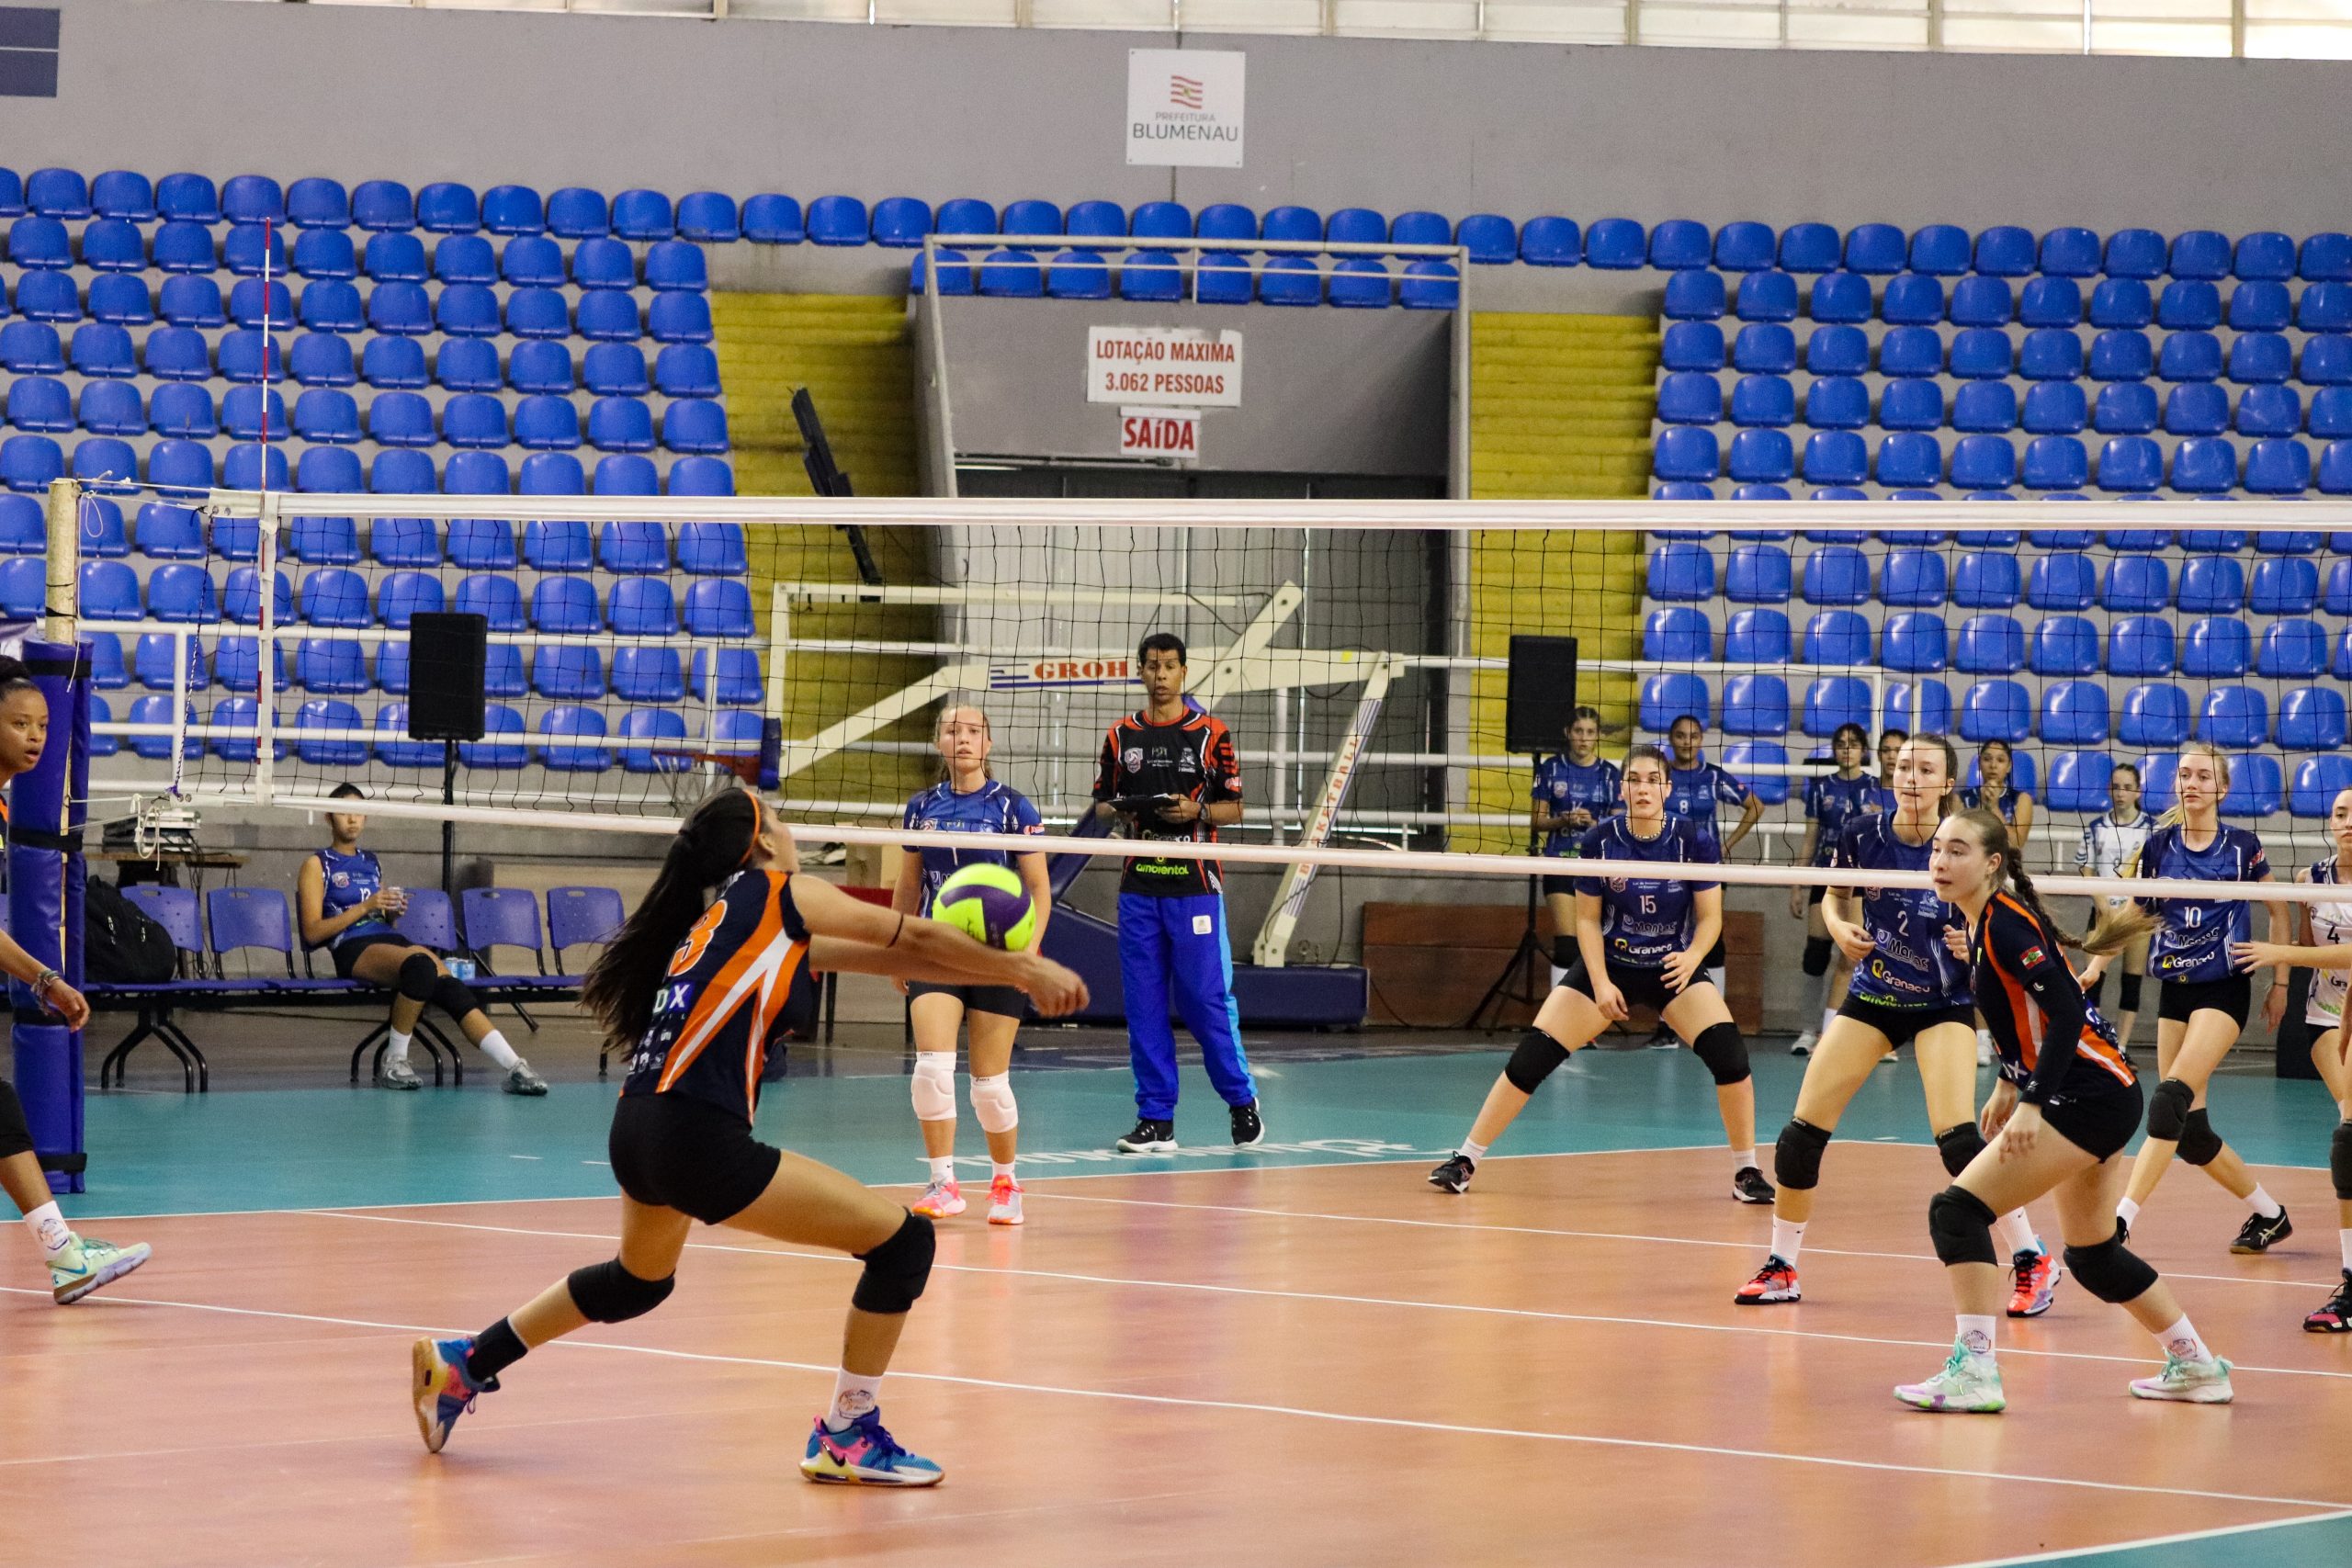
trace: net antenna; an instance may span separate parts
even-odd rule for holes
[[[846,498],[854,493],[849,477],[837,465],[809,390],[805,386],[795,389],[790,406],[803,442],[803,463],[816,495]],[[885,581],[862,528],[853,524],[837,525],[849,545],[862,582],[876,588]]]

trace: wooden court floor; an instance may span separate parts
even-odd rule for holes
[[[1931,1149],[1840,1144],[1808,1239],[1802,1307],[1738,1310],[1729,1297],[1759,1260],[1767,1213],[1730,1203],[1720,1148],[1496,1158],[1461,1199],[1427,1188],[1419,1164],[1154,1171],[1031,1180],[1028,1227],[992,1231],[973,1213],[942,1226],[941,1266],[910,1325],[884,1404],[893,1429],[949,1470],[936,1492],[816,1488],[794,1466],[830,1377],[854,1265],[724,1231],[697,1231],[674,1297],[654,1315],[533,1354],[431,1458],[406,1409],[407,1342],[419,1332],[475,1329],[568,1269],[609,1256],[609,1198],[110,1220],[102,1233],[156,1245],[150,1269],[71,1312],[17,1288],[0,1300],[0,1563],[233,1565],[1079,1564],[1172,1562],[1928,1565],[2009,1562],[2182,1536],[2098,1562],[2345,1563],[2352,1550],[2352,1343],[2300,1332],[2337,1267],[2323,1172],[2265,1171],[2306,1228],[2278,1258],[2230,1258],[2237,1207],[2191,1171],[2174,1172],[2140,1232],[2210,1340],[2239,1364],[2239,1404],[2223,1409],[2143,1404],[2123,1388],[2154,1363],[2145,1336],[2069,1285],[2048,1318],[2003,1329],[2010,1413],[1998,1418],[1928,1416],[1894,1404],[1888,1386],[1932,1371],[1950,1342],[1949,1309],[1922,1216],[1940,1176]]]

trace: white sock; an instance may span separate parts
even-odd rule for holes
[[[2011,1212],[1996,1221],[1996,1227],[2007,1255],[2014,1258],[2018,1253],[2030,1251],[2039,1252],[2042,1249],[2031,1222],[2022,1208]]]
[[[954,1156],[932,1157],[926,1159],[931,1180],[935,1182],[952,1180],[954,1173]]]
[[[2194,1328],[2188,1317],[2184,1315],[2174,1324],[2155,1335],[2167,1352],[2184,1361],[2201,1363],[2212,1360],[2212,1353]]]
[[[46,1256],[52,1258],[74,1243],[74,1234],[63,1219],[58,1204],[54,1201],[40,1205],[25,1213],[23,1221],[41,1246]],[[2352,1249],[2352,1240],[2347,1240],[2347,1249]],[[2347,1237],[2352,1237],[2352,1232],[2346,1232]]]
[[[991,1161],[991,1179],[1001,1179],[1012,1180],[1016,1179],[1014,1164],[1011,1162],[997,1162]]]
[[[1776,1216],[1771,1224],[1771,1239],[1770,1249],[1773,1256],[1792,1266],[1798,1261],[1805,1224],[1784,1221]]]
[[[1957,1314],[1957,1344],[1974,1357],[1989,1359],[1994,1357],[1996,1319],[1993,1315]]]
[[[859,1416],[877,1407],[881,1382],[885,1374],[861,1375],[843,1369],[837,1373],[835,1389],[826,1419],[829,1429],[839,1431],[846,1427]]]
[[[1838,1015],[1837,1010],[1831,1008],[1825,1008],[1822,1012],[1821,1035],[1826,1036]]]
[[[388,1063],[405,1063],[408,1058],[413,1037],[411,1033],[395,1031],[390,1031],[388,1037],[389,1041],[385,1058]]]
[[[1458,1153],[1467,1157],[1474,1166],[1486,1158],[1489,1145],[1475,1143],[1465,1138],[1458,1146]],[[2352,1231],[2346,1231],[2347,1236],[2352,1236]],[[2348,1242],[2346,1246],[2352,1246],[2352,1242]]]
[[[1731,1155],[1736,1173],[1757,1166],[1756,1150],[1752,1146],[1745,1149],[1733,1149]]]
[[[2277,1219],[2283,1212],[2281,1205],[2268,1194],[2266,1188],[2258,1183],[2255,1190],[2245,1200],[2253,1213],[2265,1219]]]
[[[2339,1231],[2343,1266],[2346,1271],[2352,1271],[2352,1227],[2346,1227]]]
[[[510,1071],[520,1063],[521,1059],[501,1032],[493,1028],[479,1043],[479,1049],[492,1061],[496,1067],[502,1071]]]
[[[2134,1224],[2141,1211],[2141,1204],[2126,1197],[2119,1201],[2117,1207],[2117,1218],[2123,1224],[2127,1226]]]

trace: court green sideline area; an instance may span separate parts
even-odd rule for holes
[[[91,1094],[86,1107],[91,1191],[63,1202],[69,1215],[93,1216],[607,1196],[615,1190],[604,1160],[614,1085],[560,1081],[544,1100],[505,1097],[485,1069],[457,1088],[398,1095],[367,1088],[257,1089],[241,1092]],[[1186,1066],[1175,1156],[1121,1156],[1109,1146],[1134,1121],[1131,1077],[1114,1066],[1015,1071],[1026,1179],[1223,1167],[1434,1161],[1454,1146],[1508,1053],[1455,1048],[1420,1055],[1260,1054],[1268,1143],[1250,1152],[1230,1148],[1225,1111],[1195,1062]],[[1538,1095],[1497,1155],[1722,1145],[1712,1081],[1687,1051],[1579,1052]],[[870,1050],[853,1076],[795,1076],[769,1088],[759,1121],[761,1136],[875,1182],[915,1182],[922,1174],[906,1077]],[[2227,1076],[2216,1092],[2218,1126],[2256,1164],[2324,1168],[2335,1111],[2321,1084],[2271,1078],[2266,1060]],[[1928,1142],[1917,1076],[1906,1060],[1875,1072],[1839,1128],[1839,1140]],[[1768,1170],[1770,1141],[1790,1113],[1804,1064],[1766,1045],[1758,1051],[1758,1130]],[[966,1107],[958,1145],[968,1168],[985,1176],[984,1148]],[[829,1072],[821,1058],[795,1065]]]

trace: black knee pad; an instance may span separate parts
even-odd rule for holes
[[[2352,1202],[2352,1120],[2339,1122],[2331,1139],[2330,1169],[2335,1194],[2340,1201]]]
[[[907,1313],[923,1292],[935,1254],[935,1234],[931,1220],[910,1213],[898,1231],[884,1243],[857,1257],[865,1264],[853,1294],[853,1306],[863,1312],[893,1315]]]
[[[621,1323],[648,1314],[668,1298],[675,1287],[674,1275],[652,1281],[632,1274],[616,1259],[577,1269],[568,1276],[567,1285],[575,1305],[591,1322]]]
[[[1972,1263],[1998,1265],[1999,1260],[1991,1232],[1996,1214],[1975,1195],[1955,1185],[1933,1196],[1928,1206],[1928,1229],[1939,1259],[1947,1266]]]
[[[2064,1262],[2077,1282],[2096,1298],[2112,1304],[2124,1304],[2138,1298],[2157,1281],[2157,1272],[2124,1245],[2120,1229],[2105,1243],[2090,1247],[2067,1246],[2064,1250]]]
[[[1747,1081],[1752,1076],[1748,1055],[1742,1034],[1736,1023],[1726,1021],[1713,1025],[1702,1032],[1692,1043],[1693,1054],[1707,1066],[1719,1087]]]
[[[1935,1141],[1947,1172],[1956,1179],[1987,1145],[1974,1122],[1954,1125],[1936,1134]]]
[[[2178,1143],[2184,1136],[2193,1104],[2194,1092],[2184,1081],[2165,1077],[2149,1097],[2146,1128],[2148,1137]]]
[[[1832,962],[1833,945],[1829,938],[1824,937],[1808,937],[1804,946],[1803,955],[1803,970],[1806,976],[1818,978],[1826,975]]]
[[[439,976],[430,998],[439,1006],[453,1019],[460,1019],[480,1008],[480,1001],[466,985],[453,976]]]
[[[19,1097],[12,1085],[4,1079],[0,1079],[0,1159],[33,1152],[35,1147]]]
[[[1504,1067],[1504,1077],[1521,1092],[1532,1095],[1546,1077],[1568,1058],[1569,1052],[1543,1030],[1532,1029],[1525,1032]]]
[[[2119,1007],[2121,1011],[2135,1012],[2140,1010],[2142,999],[2142,987],[2143,976],[2127,972],[2120,976],[2119,983]]]
[[[1555,935],[1551,947],[1551,964],[1563,970],[1573,970],[1577,967],[1581,960],[1580,953],[1574,938]]]
[[[2224,1150],[2224,1142],[2211,1127],[2208,1111],[2198,1107],[2188,1113],[2177,1152],[2183,1161],[2200,1168],[2209,1165]]]
[[[1775,1149],[1775,1178],[1781,1187],[1801,1190],[1817,1187],[1821,1158],[1833,1134],[1793,1118],[1780,1134]]]
[[[410,999],[424,1002],[433,999],[436,984],[444,978],[435,960],[428,954],[416,952],[404,960],[398,973],[396,987],[400,995]]]
[[[2094,1010],[2103,1006],[2104,988],[2107,975],[2103,972],[2082,991],[2087,1005]]]

